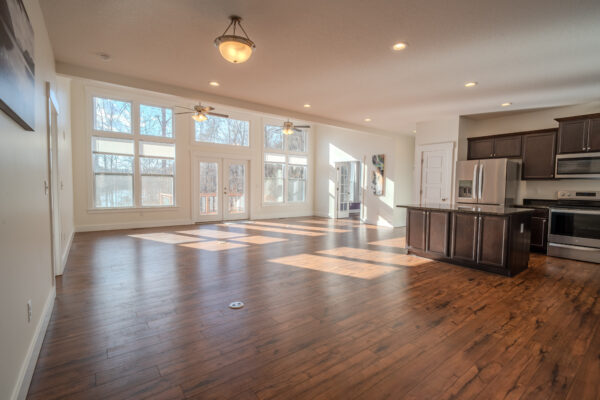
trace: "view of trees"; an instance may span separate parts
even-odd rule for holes
[[[236,119],[218,117],[209,115],[206,121],[195,123],[195,135],[196,141],[220,144],[224,144],[242,146],[249,146],[249,121],[235,120]]]
[[[102,131],[127,133],[131,133],[131,103],[109,99],[94,97],[94,111],[95,115],[94,122],[94,129]]]

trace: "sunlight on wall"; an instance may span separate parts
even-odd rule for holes
[[[331,143],[329,143],[329,165],[335,169],[335,162],[354,161],[359,161],[354,157],[339,148]]]
[[[379,263],[392,264],[400,266],[415,266],[430,262],[429,260],[409,255],[394,253],[395,252],[379,251],[366,249],[345,247],[319,251],[316,253],[340,257],[343,257]]]
[[[128,235],[129,237],[148,240],[159,242],[167,244],[179,244],[184,243],[195,242],[203,240],[197,237],[193,237],[181,235],[170,233],[156,232],[158,233],[136,234],[132,235]]]
[[[373,279],[397,271],[397,267],[383,266],[369,263],[353,261],[330,257],[320,256],[309,254],[300,254],[291,256],[268,260],[268,261],[295,267],[308,269],[323,272],[336,274],[351,277],[363,279]]]

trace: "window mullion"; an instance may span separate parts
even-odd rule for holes
[[[140,126],[140,118],[139,114],[140,110],[140,104],[137,102],[132,102],[132,125],[133,123],[132,131],[134,138],[134,181],[133,183],[134,187],[134,191],[135,207],[142,207],[141,194],[141,177],[140,154],[140,145],[141,141]]]

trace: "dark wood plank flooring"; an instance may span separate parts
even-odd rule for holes
[[[335,222],[314,217],[241,223],[76,234],[64,276],[58,280],[56,303],[29,391],[28,399],[274,399],[600,399],[600,265],[532,255],[529,269],[513,279],[402,254],[403,229],[377,228],[351,220]],[[227,304],[240,299],[246,303],[242,310],[230,310]]]

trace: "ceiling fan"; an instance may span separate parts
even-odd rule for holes
[[[295,132],[301,132],[301,128],[310,128],[310,126],[308,125],[294,125],[291,121],[287,120],[289,121],[284,122],[282,129],[282,133],[286,135],[290,135],[294,133]]]
[[[200,122],[206,121],[208,119],[207,115],[210,115],[225,118],[229,118],[229,116],[227,115],[213,112],[214,107],[210,106],[204,106],[199,103],[192,108],[180,106],[175,106],[177,107],[186,109],[191,111],[187,111],[175,113],[176,115],[185,114],[195,114],[191,116],[195,121]]]

